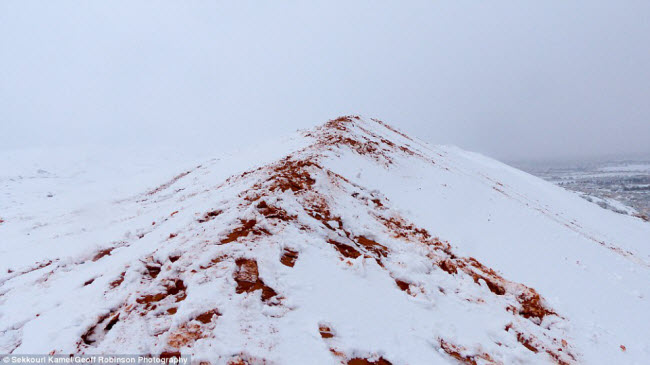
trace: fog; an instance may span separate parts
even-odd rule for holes
[[[132,146],[145,149],[160,147],[218,149],[250,146],[348,113],[380,118],[417,137],[436,144],[452,144],[501,159],[566,159],[650,155],[650,1],[635,1],[430,1],[288,1],[96,2],[2,1],[0,7],[0,150],[88,145],[111,147]]]

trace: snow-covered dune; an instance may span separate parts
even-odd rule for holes
[[[211,160],[180,171],[170,180],[149,183],[150,187],[132,196],[115,197],[76,209],[42,210],[35,225],[19,207],[0,213],[0,353],[111,354],[192,355],[192,362],[268,364],[549,364],[646,364],[650,357],[650,224],[639,219],[613,213],[542,180],[488,158],[453,147],[428,145],[376,120],[344,116],[315,129],[241,155]]]

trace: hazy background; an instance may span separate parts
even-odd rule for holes
[[[190,1],[186,2],[138,1],[6,1],[0,2],[0,150],[79,145],[157,147],[219,149],[250,145],[320,123],[346,113],[379,118],[432,143],[452,144],[507,160],[650,155],[650,1],[432,1]]]

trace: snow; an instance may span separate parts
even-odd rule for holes
[[[629,163],[629,164],[614,166],[609,166],[600,168],[601,171],[606,172],[646,172],[650,171],[650,164],[640,163]]]
[[[643,364],[650,355],[648,297],[650,293],[650,224],[605,210],[552,184],[488,158],[450,146],[433,146],[399,133],[379,121],[350,117],[252,149],[195,162],[188,156],[115,156],[119,164],[97,166],[98,158],[67,164],[53,156],[20,156],[4,159],[0,219],[0,254],[0,353],[179,353],[191,355],[194,363],[226,364],[240,357],[253,364],[345,363],[353,358],[384,359],[393,364],[449,364],[462,360],[479,363],[536,363]],[[539,292],[542,315],[530,315],[524,298]],[[286,248],[298,253],[293,268],[280,262]],[[330,327],[334,337],[322,338],[318,327]],[[200,316],[213,310],[219,313],[204,323]]]
[[[580,194],[581,197],[590,202],[597,204],[603,208],[608,209],[617,213],[631,215],[640,214],[637,210],[617,200],[610,198],[602,198],[595,196],[587,194]]]

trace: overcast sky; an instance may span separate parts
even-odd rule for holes
[[[359,114],[384,120],[416,136],[433,143],[452,144],[504,160],[576,158],[610,155],[650,155],[650,0],[604,1],[435,1],[150,1],[5,1],[0,2],[0,150],[80,144],[196,147],[220,149],[252,144],[315,125],[342,114]]]

